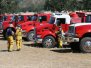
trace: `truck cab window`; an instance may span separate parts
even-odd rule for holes
[[[6,21],[7,20],[7,16],[3,16],[3,21]]]
[[[42,16],[42,21],[47,21],[47,17],[46,16]]]
[[[14,14],[11,18],[11,21],[15,21],[15,16]]]
[[[91,22],[91,15],[87,15],[89,16],[86,16],[86,21],[87,23]]]
[[[35,16],[31,16],[31,21],[36,21],[37,19],[37,15],[33,15]]]
[[[53,17],[51,17],[49,21],[50,24],[54,24],[55,22],[55,18]]]
[[[24,20],[24,16],[19,16],[19,21],[23,21]]]
[[[61,25],[59,24],[65,24],[65,18],[57,18],[56,24],[59,26]]]
[[[27,20],[30,21],[31,21],[31,16],[27,16]]]
[[[40,16],[39,19],[40,22],[45,21],[47,21],[47,17],[45,16]]]

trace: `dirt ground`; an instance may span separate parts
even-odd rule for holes
[[[8,52],[7,49],[7,42],[5,39],[4,41],[1,35],[0,40],[0,68],[91,68],[91,54],[89,53],[86,54],[85,52],[85,54],[81,53],[72,53],[71,49],[67,49],[55,48],[45,48],[31,47],[29,42],[23,42],[22,50],[20,51],[16,51],[17,47],[16,49],[16,44],[13,49],[15,50],[12,52]]]

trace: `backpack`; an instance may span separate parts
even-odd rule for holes
[[[7,30],[7,36],[11,36],[12,34],[12,29],[10,28],[8,29]]]

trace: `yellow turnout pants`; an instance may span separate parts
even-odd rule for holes
[[[22,43],[22,36],[16,36],[16,44],[18,49],[21,49]]]
[[[63,45],[63,42],[61,38],[58,38],[59,46],[60,47],[64,46]]]
[[[14,41],[13,36],[9,36],[7,40],[8,40],[8,50],[11,51],[12,51],[14,43]]]

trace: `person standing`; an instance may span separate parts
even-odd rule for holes
[[[13,35],[14,34],[11,28],[8,28],[7,31],[7,36],[8,46],[8,50],[10,53],[13,49],[14,42]]]
[[[59,30],[56,32],[58,39],[59,47],[63,47],[63,44],[64,32],[61,26],[59,26]]]
[[[59,34],[58,35],[59,47],[62,47],[63,45],[63,33],[64,33],[61,26],[59,26]]]
[[[16,34],[16,39],[17,51],[20,51],[21,50],[22,42],[22,30],[20,26],[17,26],[15,36]]]

